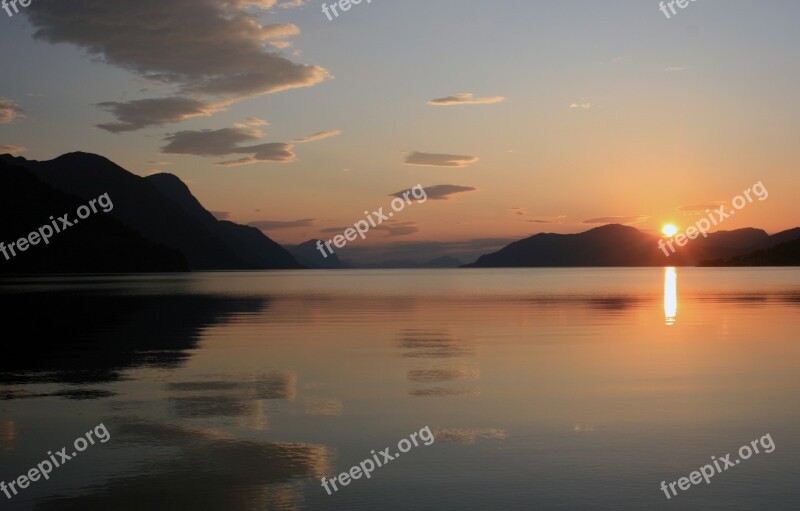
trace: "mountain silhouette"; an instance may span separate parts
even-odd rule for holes
[[[326,249],[327,258],[318,250],[317,245],[319,240],[313,239],[298,245],[288,246],[286,248],[295,258],[299,263],[313,269],[342,269],[349,268],[349,265],[341,262],[336,253],[330,254]]]
[[[121,273],[187,271],[188,264],[184,256],[178,251],[148,240],[110,215],[100,212],[94,214],[84,222],[54,234],[46,245],[41,238],[22,253],[17,246],[15,257],[7,246],[46,225],[52,225],[50,218],[68,214],[71,220],[76,220],[76,209],[87,202],[83,199],[57,190],[44,183],[28,170],[0,161],[0,200],[3,210],[0,220],[0,241],[4,242],[9,259],[0,254],[0,274]]]
[[[209,230],[235,252],[237,256],[249,266],[256,269],[297,269],[302,267],[286,249],[266,236],[257,228],[237,224],[229,221],[219,220],[203,207],[191,193],[188,187],[176,176],[166,173],[160,173],[145,178],[167,197],[179,205],[188,215],[204,224]]]
[[[667,248],[669,258],[659,247],[660,237],[644,233],[633,227],[616,224],[610,224],[577,234],[538,234],[513,243],[494,253],[481,256],[476,262],[463,266],[468,268],[489,267],[610,267],[641,266],[693,266],[705,260],[738,256],[751,250],[760,243],[764,243],[770,238],[765,231],[751,228],[711,233],[705,238],[701,236],[688,242],[683,248],[673,245],[676,249],[674,253]]]
[[[771,248],[777,245],[793,241],[800,239],[800,227],[795,228],[783,231],[770,236],[765,240],[764,240],[754,248],[759,250]]]
[[[758,244],[757,249],[746,254],[733,257],[726,260],[722,259],[703,261],[700,266],[800,266],[800,228],[795,228],[775,234]]]
[[[85,288],[59,290],[46,287],[21,293],[12,288],[0,286],[0,300],[7,328],[28,333],[25,342],[8,343],[5,348],[6,356],[0,358],[0,385],[22,385],[32,383],[94,384],[120,380],[126,370],[139,367],[168,368],[179,367],[191,357],[205,329],[225,322],[242,312],[257,313],[269,307],[268,300],[258,297],[229,297],[221,295],[128,293],[128,283],[122,285],[112,277],[101,277],[102,291]],[[30,321],[31,311],[47,311],[47,321]]]
[[[280,269],[302,267],[283,248],[255,229],[217,220],[201,206],[177,177],[164,175],[144,178],[131,173],[102,156],[77,152],[63,155],[53,160],[40,162],[7,155],[0,156],[0,161],[27,169],[42,181],[61,192],[79,197],[84,203],[107,192],[115,207],[107,214],[92,215],[114,218],[150,241],[174,249],[184,255],[191,270]],[[30,200],[47,203],[32,196]],[[49,210],[48,215],[60,212]],[[99,239],[100,245],[108,245]]]

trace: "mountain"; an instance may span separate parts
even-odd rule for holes
[[[340,261],[336,253],[330,254],[326,257],[321,253],[317,247],[319,240],[313,239],[298,245],[288,246],[285,247],[294,257],[299,263],[309,268],[316,269],[345,269],[350,266]]]
[[[61,192],[76,196],[86,201],[107,193],[114,205],[113,210],[101,216],[113,217],[152,242],[172,248],[183,254],[192,270],[278,269],[302,267],[284,249],[255,229],[217,220],[197,202],[186,187],[176,176],[145,178],[134,175],[104,157],[87,153],[76,152],[63,155],[53,160],[40,162],[7,155],[0,156],[0,161],[24,167],[36,175],[40,180]]]
[[[720,259],[702,262],[701,266],[800,266],[800,228],[796,228],[770,236],[767,241],[761,243],[762,248],[743,255],[736,256],[726,260]]]
[[[577,234],[555,234],[543,233],[515,242],[492,254],[483,255],[475,262],[464,267],[562,267],[595,266],[643,266],[664,265],[667,258],[662,252],[659,258],[658,238],[641,232],[634,228],[621,225],[607,225]],[[671,259],[679,254],[674,254]]]
[[[94,214],[79,226],[75,211],[87,201],[60,191],[44,183],[28,170],[8,163],[0,158],[0,204],[4,213],[0,216],[0,236],[6,256],[0,254],[0,274],[120,273],[188,271],[188,264],[184,256],[178,251],[148,240],[110,215]],[[54,232],[50,218],[60,217],[67,213],[73,225],[60,232]],[[29,238],[37,243],[28,245],[24,252],[20,250],[18,241],[34,232],[38,234]],[[43,237],[51,234],[45,244]]]
[[[765,241],[768,237],[767,233],[758,229],[745,229],[710,233],[707,238],[701,237],[690,241],[683,247],[674,246],[674,253],[667,248],[669,258],[659,247],[660,237],[647,234],[632,227],[615,224],[610,224],[577,234],[539,234],[513,243],[494,253],[481,256],[477,261],[463,267],[573,267],[676,266],[697,265],[701,260],[735,256],[745,253],[756,244]]]
[[[188,188],[178,177],[167,173],[160,173],[144,178],[154,185],[165,196],[180,206],[188,215],[204,224],[207,228],[236,254],[249,267],[257,269],[297,269],[302,267],[286,249],[266,236],[258,228],[236,224],[230,221],[218,220],[197,201]]]
[[[736,255],[740,255],[752,250],[752,248],[768,241],[769,236],[764,230],[753,228],[744,228],[731,231],[717,231],[713,233],[709,233],[707,238],[701,236],[694,240],[690,241],[687,249],[690,245],[698,257],[730,257]]]
[[[784,243],[800,239],[800,227],[795,228],[780,232],[770,236],[765,240],[758,244],[754,249],[766,249]]]

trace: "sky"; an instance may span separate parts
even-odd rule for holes
[[[349,249],[425,253],[479,254],[539,232],[576,233],[607,223],[624,223],[656,234],[666,222],[684,229],[705,214],[704,207],[727,202],[760,181],[770,197],[749,204],[719,228],[760,227],[772,233],[800,225],[798,147],[794,140],[800,126],[800,103],[795,98],[800,72],[799,2],[793,1],[696,0],[667,18],[655,0],[426,0],[366,0],[329,21],[319,0],[34,0],[11,17],[0,9],[0,150],[43,161],[77,150],[102,154],[139,176],[166,171],[181,178],[205,207],[221,218],[258,226],[279,243],[292,244],[315,238],[327,239],[380,207],[388,210],[392,194],[419,185],[439,191],[438,197],[409,207]]]

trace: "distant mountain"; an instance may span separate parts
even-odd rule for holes
[[[321,253],[317,247],[318,240],[310,240],[298,245],[286,246],[286,250],[301,264],[309,268],[316,269],[342,269],[349,268],[349,265],[340,261],[336,253],[330,254],[326,257]]]
[[[766,249],[781,244],[800,239],[800,227],[795,228],[780,232],[770,236],[755,246],[754,249]]]
[[[360,268],[379,269],[414,269],[457,268],[461,267],[464,263],[456,258],[449,256],[442,256],[425,262],[421,262],[410,260],[386,260],[378,263],[354,264],[354,267]]]
[[[441,256],[421,265],[421,267],[426,268],[457,268],[463,265],[464,263],[458,259],[454,257],[448,256]]]
[[[469,268],[486,267],[594,267],[657,266],[672,265],[677,266],[696,265],[702,260],[736,256],[745,253],[755,245],[768,239],[767,233],[758,229],[744,229],[712,233],[706,238],[701,236],[682,247],[674,246],[676,250],[667,257],[659,247],[659,237],[644,233],[632,227],[615,224],[610,224],[577,234],[539,234],[513,243],[497,252],[482,256],[474,263],[464,266]]]
[[[767,247],[742,255],[736,256],[726,260],[720,259],[702,262],[701,266],[800,266],[800,228],[796,228],[770,236],[769,240],[760,245]]]
[[[29,245],[23,253],[16,242],[45,225],[51,225],[50,218],[69,214],[69,220],[75,221],[77,208],[87,202],[82,199],[57,190],[41,181],[29,170],[12,165],[0,158],[0,204],[2,211],[0,218],[0,239],[4,244],[8,259],[0,253],[0,274],[120,273],[188,271],[188,264],[184,256],[178,251],[148,240],[113,217],[102,213],[93,215],[83,223],[73,225],[59,233],[53,233],[46,245],[40,235],[33,238],[37,245]],[[14,252],[8,247],[12,243],[16,243]]]
[[[729,257],[742,254],[752,250],[756,246],[769,240],[769,236],[764,230],[753,228],[743,228],[731,231],[717,231],[713,233],[709,233],[707,238],[701,236],[694,240],[689,241],[689,245],[684,248],[690,248],[696,258],[723,257]]]
[[[79,197],[86,201],[108,192],[115,208],[106,215],[116,219],[152,242],[175,249],[184,255],[192,270],[268,269],[301,268],[294,258],[281,247],[255,229],[217,220],[197,202],[186,187],[177,177],[165,175],[142,178],[131,173],[107,159],[97,155],[77,152],[63,155],[53,160],[41,162],[8,155],[0,155],[0,161],[23,167],[31,171],[41,180],[57,190]]]

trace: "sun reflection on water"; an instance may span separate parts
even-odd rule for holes
[[[675,267],[665,267],[664,292],[664,305],[665,321],[666,325],[670,326],[675,324],[677,319],[677,275]]]

